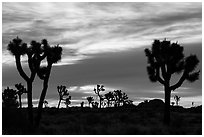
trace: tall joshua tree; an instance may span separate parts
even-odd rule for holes
[[[199,77],[199,72],[201,71],[194,71],[198,65],[199,61],[196,55],[191,55],[187,57],[184,57],[183,49],[184,48],[177,43],[172,43],[166,40],[166,39],[162,41],[158,40],[154,40],[153,44],[151,49],[145,49],[145,53],[148,59],[148,63],[147,70],[149,77],[149,78],[152,82],[156,82],[159,81],[163,86],[164,84],[165,100],[165,101],[164,123],[168,125],[170,122],[170,103],[171,91],[173,91],[181,86],[185,80],[192,82],[196,81]],[[177,83],[173,84],[175,85],[170,85],[170,81],[173,74],[180,74],[181,72],[181,76]]]
[[[67,89],[66,86],[64,86],[60,85],[62,86],[57,86],[57,90],[59,94],[59,101],[57,109],[58,108],[59,109],[61,101],[66,99],[66,97],[71,99],[71,95],[70,97]]]
[[[95,95],[96,94],[97,94],[99,98],[99,108],[101,108],[103,97],[104,96],[100,95],[101,90],[102,91],[105,91],[104,86],[105,85],[97,85],[97,88],[94,88]]]
[[[17,69],[21,77],[26,81],[27,85],[27,91],[28,109],[28,114],[29,120],[32,126],[33,122],[32,101],[32,84],[36,75],[38,69],[41,62],[45,57],[45,54],[42,54],[42,51],[41,46],[39,43],[35,42],[31,42],[31,46],[29,48],[26,43],[22,43],[24,42],[19,38],[18,37],[14,39],[9,43],[7,48],[15,58],[16,64]],[[24,71],[22,67],[21,61],[21,57],[24,55],[27,55],[28,60],[28,64],[30,71],[30,76],[27,75]]]
[[[89,108],[91,103],[92,105],[92,103],[94,100],[95,99],[91,96],[90,96],[86,98],[88,100],[89,106]]]
[[[38,127],[41,117],[41,116],[43,104],[46,94],[48,86],[48,83],[52,67],[53,64],[56,63],[61,60],[62,50],[62,49],[59,45],[52,47],[49,45],[47,40],[45,39],[43,39],[41,43],[43,46],[44,44],[43,51],[46,57],[47,66],[39,67],[38,71],[37,72],[37,76],[38,74],[39,78],[43,80],[43,90],[42,90],[38,106],[38,112],[36,120],[36,124]]]
[[[21,97],[23,93],[27,93],[26,89],[20,82],[19,84],[15,84],[16,89],[18,90],[17,93],[19,97],[19,105],[21,109],[22,107]]]
[[[174,99],[175,100],[177,107],[180,100],[181,97],[177,95],[176,96],[175,94]]]

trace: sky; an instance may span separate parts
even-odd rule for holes
[[[200,62],[196,70],[202,70],[202,3],[195,2],[193,3],[155,3],[151,3],[133,2],[129,3],[109,2],[83,3],[79,2],[55,3],[48,3],[44,2],[34,3],[25,3],[3,2],[2,7],[2,90],[8,86],[13,88],[16,83],[22,83],[26,86],[25,82],[20,76],[16,68],[14,58],[7,50],[8,43],[17,36],[25,42],[29,44],[33,40],[40,41],[46,38],[52,46],[59,44],[63,49],[62,60],[53,66],[49,82],[49,85],[46,97],[50,106],[57,106],[58,98],[57,85],[65,85],[68,89],[72,98],[72,106],[79,106],[83,100],[87,106],[86,96],[92,96],[97,99],[93,90],[96,84],[103,84],[106,90],[103,94],[112,90],[120,89],[128,95],[135,105],[147,99],[159,98],[163,100],[164,96],[163,86],[158,82],[153,84],[149,79],[146,71],[147,63],[147,59],[144,53],[144,48],[150,48],[154,39],[164,40],[164,38],[173,42],[177,42],[183,46],[185,55],[196,54]],[[196,105],[201,105],[202,101],[202,72],[201,72],[200,79],[193,83],[185,81],[180,88],[172,92],[172,96],[177,95],[181,96],[180,106],[191,107],[191,101]],[[36,77],[33,86],[33,101],[35,107],[37,105],[42,88],[43,81]],[[29,74],[29,70],[26,63],[26,56],[22,57],[24,70]],[[173,84],[178,80],[179,76],[175,76],[171,82]],[[26,107],[26,96],[24,95],[23,103]]]

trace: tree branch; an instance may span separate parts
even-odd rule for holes
[[[45,52],[43,55],[39,57],[39,58],[41,62],[44,58],[45,60],[46,55],[47,56]]]
[[[170,87],[170,90],[174,90],[173,91],[181,86],[186,78],[187,74],[187,73],[188,72],[184,71],[182,76],[178,82],[174,85]]]
[[[23,70],[21,64],[20,60],[20,56],[18,55],[19,56],[15,56],[17,69],[19,73],[23,78],[24,79],[27,81],[29,81],[29,78]]]
[[[164,63],[161,67],[162,72],[162,76],[164,80],[167,80],[167,74],[165,66],[165,65]]]
[[[32,73],[33,71],[34,67],[33,69],[32,59],[32,55],[28,55],[27,53],[28,59],[28,64],[31,71]]]
[[[158,66],[156,69],[156,75],[157,79],[161,84],[165,84],[164,80],[160,77],[160,71]]]

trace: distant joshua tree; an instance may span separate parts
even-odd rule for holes
[[[100,95],[101,90],[102,91],[105,91],[104,86],[105,85],[97,85],[97,88],[94,88],[95,95],[96,94],[97,94],[99,98],[99,108],[101,108],[102,104],[102,95]]]
[[[61,101],[64,100],[66,101],[66,98],[70,98],[71,101],[71,95],[70,97],[67,89],[66,86],[64,86],[60,85],[62,86],[57,86],[57,90],[59,94],[59,101],[57,109],[58,108],[59,109]]]
[[[44,102],[44,107],[47,108],[48,108],[48,102],[49,101],[45,100],[44,100],[43,104]]]
[[[79,104],[81,104],[81,108],[85,107],[84,106],[84,101],[83,101]]]
[[[104,95],[104,96],[107,101],[107,106],[110,107],[111,102],[114,101],[114,96],[113,92],[109,92]]]
[[[164,41],[156,40],[155,39],[153,43],[151,49],[145,49],[145,53],[148,59],[148,63],[147,70],[149,77],[149,78],[152,82],[156,82],[159,81],[163,86],[164,84],[165,100],[165,104],[164,123],[168,125],[169,125],[170,121],[170,103],[171,91],[175,90],[181,86],[185,80],[188,80],[189,82],[193,82],[199,79],[199,72],[201,71],[194,71],[199,63],[199,61],[196,55],[191,55],[185,58],[184,55],[183,51],[183,47],[181,46],[177,43],[172,43],[168,41],[165,39]],[[182,74],[179,80],[176,84],[172,85],[170,85],[170,80],[173,74],[180,74],[178,73],[182,73]]]
[[[171,102],[172,106],[174,106],[175,102]]]
[[[69,108],[69,106],[71,103],[70,99],[71,101],[71,96],[70,96],[66,98],[64,104],[65,102],[66,108]]]
[[[181,97],[180,97],[177,95],[176,96],[175,94],[174,99],[175,100],[177,107],[179,103]]]
[[[36,120],[36,124],[38,127],[41,117],[41,116],[43,104],[46,94],[48,86],[48,83],[52,67],[52,65],[56,63],[61,60],[62,53],[62,49],[59,45],[52,47],[49,45],[47,40],[45,39],[43,39],[41,43],[44,47],[43,46],[43,51],[46,57],[47,66],[39,67],[37,73],[37,74],[42,81],[43,79],[43,89],[41,93],[40,100],[38,106],[38,112]],[[30,43],[33,44],[37,43],[34,41]]]
[[[95,99],[91,96],[90,96],[86,98],[88,100],[89,106],[89,108],[91,103],[92,105],[92,103],[94,100]]]
[[[92,102],[92,107],[94,108],[98,108],[98,104],[99,106],[98,102]]]
[[[16,90],[17,88],[17,93],[19,97],[19,105],[21,109],[22,107],[21,97],[23,93],[27,93],[26,89],[20,82],[19,84],[15,84]]]
[[[192,107],[194,107],[194,102],[192,102]]]
[[[111,102],[114,101],[114,96],[113,92],[109,92],[104,95],[104,96],[107,101],[107,106],[110,107]]]
[[[128,99],[128,98],[127,94],[123,92],[120,90],[114,90],[114,93],[113,94],[115,98],[115,107],[118,107],[125,104],[125,103]]]
[[[19,104],[17,100],[17,94],[16,90],[10,89],[8,86],[6,90],[5,88],[2,94],[3,107],[8,108],[12,107],[17,108]]]

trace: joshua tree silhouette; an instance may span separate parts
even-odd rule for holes
[[[125,103],[126,101],[127,103],[128,98],[127,94],[123,92],[120,90],[114,90],[114,95],[113,93],[115,100],[115,107],[117,107],[121,106],[121,102],[123,106]]]
[[[42,49],[41,44],[34,41],[31,42],[31,46],[29,48],[26,43],[22,43],[24,42],[19,38],[18,37],[14,39],[9,43],[7,48],[15,58],[16,64],[17,69],[20,75],[27,83],[27,91],[28,109],[28,114],[29,120],[32,126],[33,122],[32,101],[32,84],[33,82],[40,65],[41,61],[46,57],[46,54],[42,54],[43,47]],[[28,58],[28,65],[31,72],[29,77],[24,71],[21,64],[21,56],[22,56],[26,54]]]
[[[111,102],[114,101],[114,96],[113,92],[109,92],[104,95],[106,100],[107,100],[107,106],[110,107]]]
[[[185,58],[184,59],[183,47],[181,46],[177,43],[172,43],[168,41],[165,39],[164,41],[156,40],[155,39],[153,43],[151,49],[145,49],[145,53],[148,59],[148,63],[147,70],[149,77],[149,78],[152,82],[156,82],[158,81],[162,84],[164,85],[165,99],[165,108],[164,119],[164,123],[168,125],[170,122],[170,101],[171,93],[172,89],[173,91],[181,86],[185,80],[192,82],[196,81],[199,77],[199,72],[201,71],[194,71],[199,62],[196,55],[191,55]],[[177,83],[173,85],[170,85],[170,81],[171,77],[175,72],[177,74],[182,73],[182,75]]]
[[[48,83],[52,67],[52,65],[56,63],[61,60],[62,50],[62,48],[58,45],[53,47],[49,47],[51,46],[49,45],[47,40],[45,39],[43,39],[41,43],[44,46],[43,51],[45,55],[47,63],[47,66],[45,67],[39,67],[37,73],[38,77],[43,80],[43,89],[41,93],[40,100],[38,106],[38,112],[36,120],[36,124],[38,127],[41,117],[41,116],[43,104],[46,94],[48,86]]]
[[[83,100],[80,104],[82,109],[84,106],[84,101]]]
[[[192,104],[192,107],[194,107],[194,102],[190,103]]]
[[[46,109],[47,107],[48,109],[48,101],[47,100],[43,100],[45,101],[43,102]]]
[[[94,100],[95,99],[91,96],[90,96],[86,98],[88,100],[89,106],[90,108],[90,104],[93,104],[92,103]],[[92,107],[93,107],[94,106],[92,106]]]
[[[66,97],[71,99],[71,95],[70,97],[67,89],[66,86],[64,86],[60,85],[62,86],[57,86],[57,90],[59,94],[59,101],[57,109],[58,108],[59,109],[60,104],[62,100],[66,100],[65,96]]]
[[[8,86],[6,90],[5,88],[2,94],[3,106],[3,107],[7,107],[5,108],[12,107],[17,108],[19,104],[18,105],[17,96],[17,91],[9,88]]]
[[[102,91],[105,91],[104,86],[105,85],[97,85],[97,88],[94,88],[95,95],[96,94],[97,94],[99,98],[99,108],[101,108],[102,102],[102,95],[100,95],[101,90]]]
[[[181,96],[180,98],[177,94],[176,96],[175,94],[174,99],[176,102],[177,107],[180,100]]]
[[[66,108],[69,108],[69,106],[71,103],[70,99],[71,101],[71,96],[70,96],[66,98],[64,104],[65,102]]]
[[[175,102],[171,102],[172,106],[174,106]]]
[[[26,89],[20,82],[19,84],[15,84],[16,89],[18,90],[17,93],[19,97],[19,105],[21,109],[22,107],[21,96],[23,93],[27,93]]]
[[[98,108],[98,102],[92,102],[92,107],[94,108]]]

